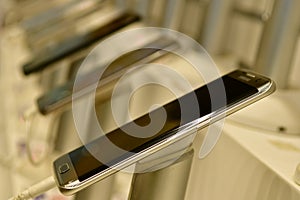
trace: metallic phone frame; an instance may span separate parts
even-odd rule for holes
[[[260,87],[256,87],[258,92],[238,102],[228,106],[224,108],[219,109],[209,114],[177,128],[169,132],[175,134],[155,144],[130,157],[125,159],[109,168],[102,171],[92,176],[85,180],[80,182],[79,180],[72,181],[67,184],[63,186],[59,184],[59,188],[62,193],[66,195],[71,195],[79,191],[84,188],[93,184],[133,164],[149,155],[157,152],[172,144],[177,142],[182,139],[194,133],[199,129],[204,128],[217,121],[247,106],[269,95],[274,92],[276,87],[274,82],[268,78],[268,82]],[[242,72],[250,73],[256,75],[254,76],[263,77],[262,76],[247,70],[242,70]],[[70,166],[71,171],[75,172],[74,166]],[[55,176],[57,184],[58,183],[57,176]],[[70,157],[68,157],[69,161],[71,161]],[[71,164],[73,162],[67,162]]]

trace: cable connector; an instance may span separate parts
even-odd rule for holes
[[[34,185],[33,185],[25,190],[14,197],[13,197],[8,200],[26,200],[31,199],[40,195],[57,186],[56,185],[54,178],[51,176],[42,181]]]

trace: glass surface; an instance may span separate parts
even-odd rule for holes
[[[209,114],[214,111],[224,108],[246,97],[249,97],[257,92],[256,88],[236,80],[226,75],[222,79],[218,79],[205,86],[198,88],[195,92],[198,101],[198,105],[189,104],[188,113],[191,113],[183,118],[182,118],[180,106],[180,102],[188,103],[191,98],[192,93],[189,93],[161,107],[154,110],[147,115],[145,115],[127,124],[122,127],[111,132],[107,133],[105,137],[101,137],[77,149],[69,154],[74,166],[80,181],[82,181],[89,177],[96,174],[118,162],[133,155],[132,153],[136,153],[143,150],[160,141],[170,136],[170,134],[176,134],[172,130],[198,119]],[[123,130],[128,130],[136,124],[142,127],[147,126],[150,122],[150,115],[154,118],[161,113],[162,108],[166,111],[167,119],[162,129],[151,137],[134,137],[124,132]],[[222,97],[214,96],[214,104],[212,107],[210,91],[213,90],[215,94],[218,94],[218,90],[222,90],[222,80],[225,87],[227,105],[224,105],[224,101],[222,101]],[[120,154],[112,148],[110,144],[106,142],[108,139],[115,145],[129,153]],[[98,155],[108,163],[103,163],[92,155]],[[194,108],[197,105],[200,109],[200,116]],[[141,136],[145,133],[140,133]]]

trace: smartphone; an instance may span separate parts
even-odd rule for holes
[[[246,70],[235,70],[205,85],[198,88],[193,91],[166,104],[108,133],[104,136],[98,138],[89,143],[63,155],[54,161],[53,166],[55,176],[57,184],[61,192],[67,195],[72,194],[90,185],[111,175],[120,169],[125,168],[158,151],[185,138],[195,132],[195,130],[201,129],[222,118],[237,111],[242,108],[272,93],[275,89],[275,85],[273,81],[268,78]],[[149,115],[154,116],[160,113],[164,109],[166,113],[166,121],[161,130],[153,136],[147,137],[134,137],[127,134],[123,131],[137,124],[142,126],[149,124]],[[196,95],[198,106],[191,102],[188,109],[189,115],[182,118],[180,102],[189,102],[192,95]],[[105,142],[107,138],[114,144],[129,153],[118,154],[111,149]],[[219,100],[223,98],[218,95],[211,97],[211,90],[217,94],[221,90],[225,91],[225,101]],[[98,156],[107,158],[107,162],[103,163],[96,159]],[[195,105],[201,109],[199,113],[194,112]],[[137,133],[142,136],[143,133]]]
[[[119,15],[110,21],[106,24],[91,32],[86,34],[76,36],[65,41],[64,41],[57,46],[53,47],[53,49],[49,51],[43,52],[31,61],[23,65],[23,73],[26,75],[41,71],[49,66],[54,63],[81,50],[82,50],[93,44],[93,43],[106,36],[132,23],[140,20],[140,18],[137,14],[126,12]]]
[[[103,7],[102,3],[99,1],[89,0],[84,2],[80,1],[70,1],[62,5],[54,7],[55,8],[50,8],[31,17],[25,19],[21,21],[20,25],[28,34],[33,35],[36,33],[52,27],[57,25],[58,24],[70,19],[75,19],[81,16],[83,16],[87,13],[91,13],[92,12],[96,9]]]
[[[30,32],[26,32],[28,46],[33,50],[38,49],[42,49],[44,51],[52,47],[57,45],[68,38],[74,37],[74,36],[87,33],[104,24],[109,21],[117,15],[119,15],[122,11],[117,9],[111,5],[110,6],[109,2],[98,3],[95,5],[89,5],[93,2],[89,1],[85,1],[84,3],[88,4],[83,8],[79,5],[79,10],[75,8],[70,10],[71,17],[68,13],[63,19],[62,19],[53,23],[43,24],[44,28],[40,29],[31,30]],[[40,52],[32,51],[35,53],[39,53]]]
[[[112,75],[116,77],[115,80],[123,75],[127,71],[131,68],[136,66],[141,63],[146,63],[158,58],[168,53],[168,52],[162,49],[174,50],[173,49],[179,48],[179,45],[174,39],[162,36],[157,39],[151,41],[139,49],[128,52],[112,62],[103,74],[101,81],[101,88],[97,88],[97,96],[101,95],[103,99],[106,95],[102,93],[108,90],[102,89],[109,84],[103,84],[103,82],[111,83],[113,82],[106,79],[111,79]],[[93,91],[93,85],[97,84],[99,77],[97,71],[104,69],[100,66],[94,71],[88,73],[79,78],[78,83],[81,86],[75,91],[73,91],[74,80],[69,81],[65,84],[59,87],[55,88],[37,99],[37,105],[39,110],[41,114],[46,115],[54,111],[57,111],[67,107],[71,104],[72,100],[75,100]],[[78,67],[83,60],[84,59],[80,59],[74,63]]]

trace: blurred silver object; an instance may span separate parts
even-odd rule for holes
[[[137,200],[144,199],[142,200],[165,199],[180,200],[184,199],[187,185],[194,153],[193,149],[184,154],[172,165],[162,169],[156,171],[145,173],[134,174],[131,186],[130,194],[128,200]]]
[[[279,88],[286,88],[289,77],[291,66],[299,35],[300,25],[300,11],[299,13],[300,1],[298,0],[288,0],[284,1],[280,0],[276,0],[274,5],[273,12],[269,20],[266,24],[264,32],[262,38],[261,45],[259,49],[256,64],[256,69],[257,71],[273,78]]]
[[[226,38],[226,30],[228,27],[228,22],[233,5],[234,1],[232,0],[211,0],[210,4],[208,8],[208,13],[205,20],[202,38],[202,44],[206,49],[209,53],[217,54],[224,53],[224,49],[225,45],[223,44],[227,41]]]

